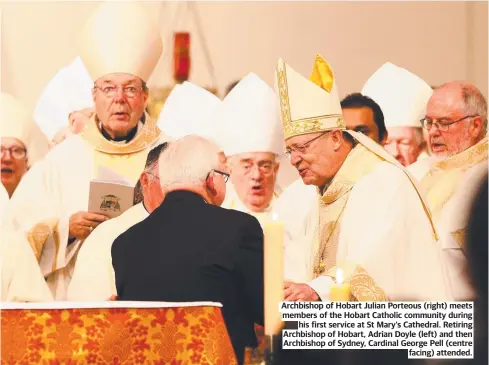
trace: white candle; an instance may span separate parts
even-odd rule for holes
[[[333,283],[330,288],[330,297],[331,301],[349,301],[350,297],[350,283],[344,283],[343,272],[341,268],[337,268],[336,275],[336,283]]]
[[[279,311],[279,303],[284,300],[283,259],[283,246],[284,226],[283,222],[278,219],[278,215],[273,213],[271,219],[267,220],[264,225],[264,293],[265,309],[264,313],[265,319],[264,324],[265,335],[276,335],[280,333],[282,327],[281,314]]]

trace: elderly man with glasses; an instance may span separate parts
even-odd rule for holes
[[[483,95],[474,85],[464,82],[449,82],[435,89],[427,105],[426,115],[421,122],[428,134],[428,141],[432,156],[410,166],[409,170],[420,182],[428,201],[439,234],[443,252],[443,256],[447,263],[451,286],[456,300],[472,300],[474,295],[465,272],[466,263],[465,242],[466,232],[469,216],[469,207],[484,175],[487,171],[488,148],[487,131],[487,102]]]
[[[19,101],[14,98],[10,95],[2,93],[0,96],[0,112],[1,154],[1,176],[2,184],[8,194],[10,199],[15,191],[21,180],[32,165],[45,156],[48,151],[48,141],[46,137],[32,119],[26,107]]]
[[[279,108],[276,96],[273,90],[255,74],[250,73],[241,80],[225,98],[217,110],[216,117],[219,144],[227,158],[227,164],[231,177],[223,207],[238,210],[253,215],[262,223],[272,212],[277,197],[285,186],[293,180],[298,178],[297,174],[286,161],[283,134],[281,125]],[[280,164],[281,159],[284,163]]]
[[[225,161],[217,145],[199,136],[189,135],[171,143],[159,159],[160,183],[167,193],[163,202],[151,215],[121,235],[114,242],[111,250],[117,293],[121,301],[154,301],[185,302],[210,301],[222,303],[222,314],[239,363],[243,363],[245,347],[256,347],[254,323],[262,324],[264,307],[263,298],[263,232],[256,218],[244,213],[220,207],[226,194],[226,171]]]
[[[56,300],[63,300],[72,274],[78,250],[83,242],[97,226],[109,218],[99,212],[87,211],[90,182],[98,176],[100,170],[110,170],[135,184],[139,178],[144,166],[148,152],[154,145],[167,140],[156,124],[144,111],[148,97],[146,83],[157,63],[162,51],[162,43],[158,28],[153,24],[143,8],[137,3],[116,3],[108,2],[102,4],[88,21],[80,37],[80,56],[94,82],[92,93],[95,107],[95,112],[80,134],[72,136],[54,148],[44,161],[33,168],[20,185],[3,219],[3,228],[14,231],[18,240],[27,240],[40,262],[41,269]]]
[[[295,220],[297,227],[285,244],[285,279],[284,298],[288,301],[330,300],[330,288],[336,277],[341,275],[351,288],[350,299],[358,301],[415,300],[445,300],[451,298],[441,257],[441,250],[435,239],[436,233],[427,208],[414,182],[400,163],[379,145],[361,133],[345,129],[333,71],[324,59],[318,55],[310,80],[302,77],[283,61],[279,60],[276,73],[277,91],[280,97],[286,148],[291,157],[290,162],[298,171],[304,183],[317,188],[316,200],[305,217],[299,216],[295,210],[288,211],[288,222]]]

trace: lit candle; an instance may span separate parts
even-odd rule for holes
[[[279,311],[279,303],[284,300],[283,259],[283,246],[284,226],[283,222],[279,220],[277,214],[273,213],[272,218],[266,221],[264,225],[264,303],[265,307],[264,314],[264,325],[265,335],[273,336],[279,334],[282,327],[281,314]]]
[[[350,283],[343,283],[344,278],[343,277],[343,272],[341,268],[337,268],[336,275],[336,283],[333,283],[330,288],[330,297],[331,301],[349,301],[350,297]]]

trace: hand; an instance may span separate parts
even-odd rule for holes
[[[93,230],[95,228],[101,223],[106,221],[110,218],[102,214],[90,212],[79,211],[71,216],[69,222],[69,237],[74,237],[82,240],[86,239]]]
[[[284,295],[285,301],[318,301],[319,297],[317,293],[309,286],[307,284],[299,283],[295,283],[286,281],[284,284]]]
[[[86,124],[90,119],[94,113],[94,109],[92,106],[91,108],[87,108],[77,111],[75,111],[69,114],[68,118],[72,133],[77,134],[79,134],[84,128]]]
[[[110,301],[117,301],[117,295],[113,295],[107,300]]]

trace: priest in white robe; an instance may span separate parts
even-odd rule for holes
[[[322,57],[318,56],[310,80],[304,78],[283,61],[279,60],[276,73],[277,91],[280,97],[282,119],[287,150],[304,183],[317,186],[318,190],[317,202],[309,213],[307,219],[300,219],[296,231],[301,233],[285,243],[285,277],[287,281],[284,293],[286,300],[329,300],[331,286],[340,270],[351,288],[350,299],[361,301],[410,300],[446,300],[452,298],[447,285],[445,268],[441,259],[441,251],[436,241],[436,232],[428,209],[414,181],[403,167],[379,145],[361,133],[345,130],[335,79],[332,69]],[[294,217],[297,213],[292,210],[288,213]]]
[[[84,242],[78,254],[72,277],[67,291],[67,301],[104,301],[117,294],[115,286],[115,274],[112,266],[111,247],[115,239],[131,227],[148,217],[162,202],[164,198],[164,194],[160,184],[159,177],[158,161],[160,154],[164,152],[169,143],[163,143],[152,149],[148,154],[145,167],[140,177],[139,184],[142,194],[143,200],[141,202],[135,201],[135,205],[121,215],[98,226]]]
[[[12,196],[20,182],[30,168],[47,154],[49,147],[48,139],[34,122],[26,106],[9,94],[0,93],[0,126],[1,148],[1,175],[2,185],[8,193],[8,197]]]
[[[474,294],[466,273],[467,257],[465,250],[466,230],[470,217],[469,211],[471,203],[479,188],[481,181],[487,173],[488,155],[487,122],[487,102],[482,93],[474,85],[464,82],[450,82],[435,89],[433,95],[429,100],[423,124],[428,133],[428,141],[433,155],[410,166],[409,170],[418,179],[425,194],[440,236],[440,243],[443,249],[443,257],[447,264],[451,288],[456,300],[474,300]]]
[[[383,65],[367,80],[362,89],[362,94],[368,96],[378,103],[382,110],[388,135],[384,148],[400,162],[403,166],[407,167],[419,159],[428,157],[427,150],[427,145],[424,139],[422,127],[420,120],[424,117],[427,104],[433,92],[432,87],[416,75],[403,68],[388,62]]]
[[[36,104],[34,112],[34,119],[37,124],[50,141],[55,139],[56,135],[69,130],[69,116],[72,112],[87,108],[93,108],[93,98],[91,92],[93,85],[93,81],[80,56],[78,56],[71,64],[60,69],[44,88]]]
[[[274,201],[287,184],[279,179],[279,170],[284,169],[286,174],[293,179],[297,179],[298,175],[285,160],[285,148],[277,97],[273,90],[255,74],[250,73],[241,80],[224,99],[216,114],[216,118],[218,125],[218,142],[227,158],[227,164],[230,175],[231,184],[227,187],[226,198],[221,207],[242,211],[253,215],[263,224],[264,220],[272,213]],[[283,168],[280,162],[284,163]]]
[[[108,3],[101,5],[87,23],[80,37],[80,55],[95,84],[92,90],[95,113],[80,135],[72,136],[54,148],[42,162],[34,166],[19,186],[3,219],[3,229],[14,231],[16,239],[10,244],[30,244],[39,262],[44,275],[56,300],[64,300],[73,269],[79,247],[96,226],[108,218],[97,212],[88,212],[90,182],[97,177],[100,168],[110,169],[135,184],[143,170],[147,154],[152,147],[168,139],[157,127],[155,122],[144,112],[148,97],[146,83],[157,63],[162,50],[162,42],[157,28],[143,8],[137,3]]]

